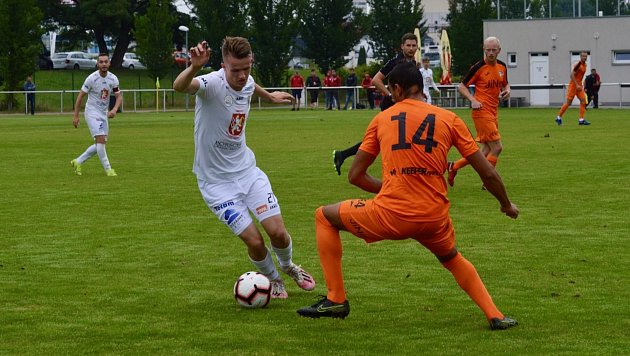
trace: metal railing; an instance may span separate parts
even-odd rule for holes
[[[131,89],[121,90],[123,97],[121,110],[127,112],[137,112],[183,110],[188,111],[194,108],[194,95],[189,96],[192,102],[190,107],[187,103],[187,94],[178,93],[171,89]],[[79,90],[47,90],[34,92],[20,91],[0,91],[0,97],[9,94],[14,94],[18,106],[15,108],[24,107],[24,113],[28,113],[27,100],[27,94],[35,92],[35,111],[50,113],[72,113]],[[321,103],[326,91],[333,90],[338,90],[340,104],[344,103],[347,90],[351,89],[354,93],[354,109],[357,103],[367,104],[366,90],[360,86],[341,86],[339,87],[320,87],[302,88],[300,107],[308,108],[310,101],[310,90],[317,89],[319,93],[318,103]],[[602,83],[600,91],[600,105],[615,106],[621,107],[630,106],[630,83]],[[562,90],[566,92],[567,84],[511,84],[512,98],[506,105],[515,106],[530,105],[524,98],[530,96],[532,90],[543,89]],[[469,106],[469,102],[459,94],[456,83],[452,85],[437,85],[441,93],[432,96],[433,104],[448,108],[464,108]],[[258,97],[254,97],[253,102],[257,104],[258,109],[275,106]],[[287,87],[271,87],[266,89],[270,91],[285,91],[290,93],[295,88]],[[603,103],[601,93],[606,89],[606,99]],[[8,113],[7,108],[0,108],[0,113]]]

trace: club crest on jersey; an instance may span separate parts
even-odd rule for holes
[[[500,76],[502,78],[504,74],[503,71],[498,71],[499,78]]]
[[[224,99],[224,101],[225,105],[229,107],[233,105],[234,101],[234,98],[230,95],[226,95]]]
[[[242,133],[244,129],[246,116],[244,113],[236,113],[232,115],[231,121],[228,128],[228,134],[231,136],[240,136]]]
[[[109,98],[109,90],[107,89],[102,89],[101,92],[101,96],[100,94],[101,100],[105,100]]]

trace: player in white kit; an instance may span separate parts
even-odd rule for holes
[[[86,123],[95,142],[83,153],[78,157],[70,162],[76,175],[82,175],[82,164],[88,159],[97,154],[105,171],[107,176],[116,176],[117,174],[111,166],[105,148],[109,131],[108,119],[115,117],[123,99],[119,89],[119,80],[114,74],[108,71],[110,64],[109,58],[107,54],[99,54],[97,64],[98,70],[89,75],[86,79],[76,100],[74,109],[73,124],[76,129],[79,124],[79,113],[82,103],[83,97],[87,94],[88,98],[86,103],[84,115]],[[109,104],[110,93],[115,95],[116,101],[112,110],[108,110]]]
[[[422,60],[422,65],[419,70],[422,75],[424,88],[423,89],[423,93],[425,96],[427,104],[432,104],[430,92],[430,87],[439,92],[439,89],[434,81],[432,69],[430,67],[430,62],[429,58],[425,57]]]
[[[222,46],[222,69],[195,78],[196,73],[208,62],[211,52],[205,41],[190,49],[191,65],[179,74],[172,85],[175,91],[196,95],[194,127],[195,154],[193,168],[202,197],[211,211],[245,243],[251,261],[259,271],[272,281],[272,298],[288,298],[285,287],[268,248],[250,213],[258,220],[270,238],[272,247],[282,271],[288,274],[304,290],[314,290],[315,282],[311,275],[292,261],[292,239],[285,227],[281,214],[279,204],[266,174],[256,166],[256,161],[253,151],[246,146],[245,130],[250,108],[250,100],[254,93],[275,103],[290,103],[293,99],[291,94],[279,91],[270,93],[257,85],[251,75],[253,56],[249,42],[243,37],[225,37]]]

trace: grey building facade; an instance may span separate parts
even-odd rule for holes
[[[519,97],[524,105],[541,106],[559,106],[566,100],[564,87],[568,83],[572,64],[578,60],[580,51],[589,51],[587,75],[593,67],[599,74],[603,84],[599,93],[600,105],[611,106],[630,106],[630,16],[621,16],[617,17],[596,17],[514,20],[484,20],[484,37],[495,36],[500,39],[502,50],[499,58],[508,65],[508,79],[512,85],[524,84],[541,86],[555,84],[551,89],[513,89],[512,97]]]

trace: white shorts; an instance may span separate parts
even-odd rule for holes
[[[426,102],[426,103],[431,104],[432,104],[432,100],[431,96],[430,91],[429,89],[425,87],[423,90],[424,96],[425,94]]]
[[[281,214],[279,204],[272,190],[271,185],[267,176],[263,171],[256,167],[251,173],[241,178],[224,182],[216,183],[210,183],[198,178],[198,183],[199,189],[203,198],[210,210],[214,212],[217,217],[232,230],[234,234],[239,235],[253,222],[250,212],[254,215],[259,222],[271,216]]]
[[[99,136],[107,136],[109,131],[108,120],[107,116],[102,116],[91,114],[93,115],[85,115],[85,120],[88,127],[92,136],[92,137]]]

